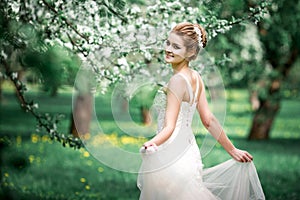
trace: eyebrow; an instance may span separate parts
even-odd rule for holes
[[[180,47],[183,46],[177,43],[173,43],[169,41],[171,40],[167,39],[166,41],[167,41],[173,44],[174,45],[176,45]]]

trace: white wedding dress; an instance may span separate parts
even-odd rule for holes
[[[211,200],[215,199],[230,200],[261,200],[265,199],[263,191],[253,162],[247,163],[241,163],[231,159],[212,168],[204,169],[203,168],[200,152],[195,139],[191,126],[192,119],[195,111],[197,103],[193,97],[198,95],[199,87],[198,80],[195,94],[193,94],[192,88],[187,78],[183,74],[179,74],[186,80],[190,98],[190,102],[182,102],[175,129],[170,138],[155,150],[150,148],[146,150],[142,149],[141,153],[143,160],[138,177],[137,185],[141,192],[140,197],[141,200]],[[162,91],[155,99],[156,108],[159,109],[158,122],[158,132],[162,129],[163,125],[166,101],[166,96]]]

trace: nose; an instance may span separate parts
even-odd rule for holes
[[[169,53],[172,53],[172,47],[171,49],[170,45],[166,45],[165,47],[165,51]]]

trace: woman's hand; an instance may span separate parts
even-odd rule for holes
[[[144,143],[143,146],[146,150],[147,149],[151,147],[154,147],[152,148],[157,149],[157,145],[153,142],[152,141],[148,141]]]
[[[140,153],[155,152],[157,151],[157,146],[154,142],[148,141],[149,142],[145,142],[141,148],[140,151]]]
[[[237,161],[242,162],[251,162],[253,160],[253,156],[246,151],[235,148],[234,149],[229,151],[228,153],[229,153],[231,157]]]

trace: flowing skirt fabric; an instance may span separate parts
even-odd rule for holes
[[[195,141],[184,153],[182,156],[173,163],[161,169],[151,172],[143,172],[143,167],[151,163],[147,163],[147,154],[143,159],[143,163],[141,167],[141,173],[139,174],[137,183],[140,190],[141,190],[140,199],[143,200],[213,200],[217,199],[226,200],[261,200],[265,199],[263,191],[253,162],[247,163],[241,163],[231,159],[211,168],[203,169],[203,167],[199,149]]]

